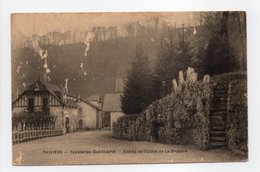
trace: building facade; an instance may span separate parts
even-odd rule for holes
[[[16,116],[21,116],[25,114],[29,116],[33,116],[34,115],[38,117],[39,121],[44,117],[52,116],[52,122],[51,127],[57,129],[62,129],[63,133],[67,133],[72,132],[79,130],[108,129],[111,130],[113,124],[119,117],[124,115],[121,109],[121,91],[123,90],[122,81],[117,79],[116,85],[115,92],[105,94],[101,96],[94,95],[84,100],[79,97],[74,97],[65,92],[64,90],[57,86],[50,83],[43,79],[38,79],[32,84],[24,90],[24,92],[15,99],[12,104],[13,117]],[[26,120],[13,124],[13,130],[22,130],[32,126],[32,124],[29,124]],[[44,124],[44,128],[49,127],[49,125]],[[33,128],[39,126],[33,124]]]
[[[101,106],[90,101],[80,100],[79,100],[77,104],[78,104],[79,108],[79,118],[78,125],[80,130],[96,129],[100,129],[102,126],[101,110]]]
[[[13,116],[20,116],[24,114],[29,114],[27,115],[35,114],[50,115],[54,117],[55,121],[53,127],[57,129],[63,129],[65,133],[74,131],[78,128],[75,122],[75,118],[77,118],[78,114],[78,107],[74,99],[63,99],[63,93],[62,89],[57,86],[50,83],[42,79],[39,79],[25,89],[23,93],[19,95],[17,99],[13,101],[12,106]],[[27,120],[23,122],[19,122],[15,125],[14,129],[18,130],[22,130],[28,127],[29,124]],[[39,117],[39,120],[43,117]]]
[[[102,110],[102,128],[105,128],[111,130],[114,122],[120,117],[124,115],[121,108],[121,94],[123,93],[108,93],[104,95],[104,98]]]

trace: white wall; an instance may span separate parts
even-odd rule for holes
[[[23,111],[26,107],[14,107],[12,111],[14,113],[19,113]]]
[[[98,112],[97,114],[96,108],[93,107],[86,103],[81,101],[79,104],[82,109],[82,115],[81,120],[82,118],[83,123],[82,127],[85,128],[93,129],[97,129],[97,125],[96,127],[97,122],[97,118]]]
[[[78,119],[79,121],[78,112],[78,108],[66,107],[64,110],[64,116],[63,121],[64,119],[63,123],[65,128],[65,118],[68,117],[69,119],[69,131],[72,132],[77,130],[78,126]]]
[[[55,129],[58,129],[63,128],[63,123],[62,119],[63,121],[62,114],[62,107],[58,106],[56,107],[50,107],[50,114],[55,116],[57,117],[55,123]]]

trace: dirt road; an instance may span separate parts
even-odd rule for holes
[[[215,149],[207,151],[202,151],[193,146],[173,145],[145,142],[142,141],[138,142],[132,142],[124,140],[113,139],[111,131],[86,131],[80,132],[70,133],[66,135],[32,141],[30,142],[13,145],[13,165],[48,165],[71,164],[103,164],[134,163],[168,163],[191,162],[216,162],[237,161],[241,161],[245,160],[245,157],[236,154],[226,149]]]

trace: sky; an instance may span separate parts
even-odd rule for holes
[[[169,12],[159,13],[161,12],[153,13],[144,13],[13,13],[11,17],[12,29],[12,35],[19,35],[30,36],[35,34],[39,35],[43,35],[49,32],[55,31],[62,32],[77,30],[90,30],[91,27],[96,26],[119,26],[129,22],[138,21],[143,21],[158,17],[166,19],[171,25],[175,25],[175,21],[177,26],[177,27],[182,25],[184,23],[192,25],[196,24],[194,19],[195,19],[196,14],[189,12]]]

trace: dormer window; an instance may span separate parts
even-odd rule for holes
[[[34,88],[34,91],[39,91],[39,89],[40,91],[39,86],[37,81]]]

